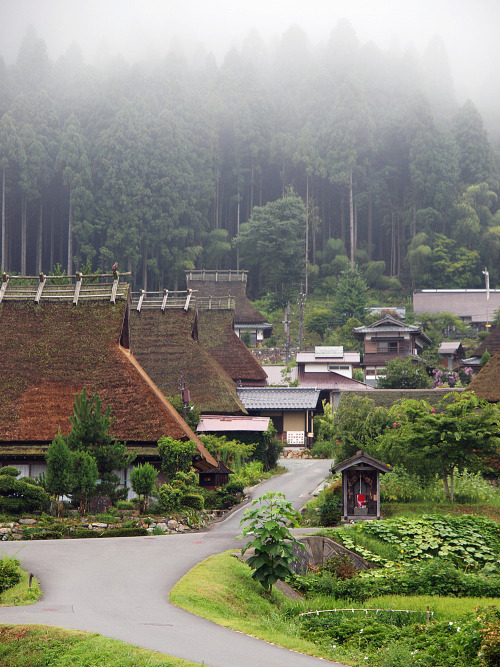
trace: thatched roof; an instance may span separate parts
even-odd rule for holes
[[[163,435],[179,439],[193,439],[197,444],[200,454],[209,467],[217,464],[199,440],[129,353],[120,346],[120,340],[127,345],[128,333],[128,314],[126,294],[114,304],[107,301],[79,302],[77,307],[67,300],[49,301],[38,305],[30,299],[4,301],[0,306],[0,326],[3,338],[0,360],[0,443],[49,443],[60,429],[64,435],[72,428],[69,420],[75,396],[86,387],[89,394],[98,394],[104,406],[110,405],[114,420],[111,431],[116,438],[127,441],[129,445],[151,446]]]
[[[130,316],[131,347],[136,358],[166,397],[180,394],[180,379],[182,373],[193,404],[203,412],[221,414],[246,414],[245,410],[237,395],[235,383],[224,369],[203,345],[198,342],[197,312],[193,309],[171,308],[162,312],[160,308],[143,309],[140,313],[132,308]]]
[[[246,294],[246,272],[228,271],[214,272],[194,271],[186,272],[186,280],[188,289],[192,289],[197,291],[197,297],[204,299],[211,297],[216,297],[218,298],[232,296],[235,300],[235,306],[234,319],[237,324],[255,324],[266,325],[270,330],[271,326],[265,318],[251,303]]]
[[[479,346],[474,352],[474,356],[481,358],[485,351],[488,351],[491,356],[495,355],[500,349],[500,326],[496,325],[491,331],[489,335]]]
[[[496,352],[481,369],[468,386],[467,389],[475,392],[478,397],[485,399],[490,402],[500,402],[500,352]]]
[[[246,384],[265,384],[267,374],[258,361],[233,331],[233,310],[200,310],[198,314],[198,331],[200,343],[207,349],[235,382]]]

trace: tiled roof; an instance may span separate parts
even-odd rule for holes
[[[127,300],[121,299],[114,305],[109,302],[80,302],[77,307],[68,302],[52,301],[37,305],[29,301],[6,301],[0,305],[0,324],[3,334],[0,361],[0,442],[51,442],[60,427],[62,434],[69,433],[71,426],[69,418],[72,414],[75,395],[86,387],[89,394],[98,394],[104,406],[110,405],[113,421],[111,432],[116,438],[132,443],[155,443],[163,435],[181,439],[194,439],[206,454],[212,459],[196,436],[139,366],[134,357],[119,345],[121,338],[128,328]]]
[[[299,372],[299,387],[316,387],[319,389],[329,389],[339,391],[346,391],[350,390],[359,391],[373,391],[373,387],[364,383],[334,372],[325,373],[317,372]]]
[[[452,354],[458,352],[462,346],[461,341],[443,341],[440,346],[438,350],[439,354]]]
[[[236,386],[231,377],[203,345],[196,340],[198,336],[196,311],[179,308],[170,308],[162,312],[160,308],[147,308],[139,312],[132,308],[130,316],[131,347],[137,359],[166,397],[180,394],[181,374],[184,378],[186,388],[189,389],[191,402],[199,409],[206,412],[236,414],[246,412],[236,392]]]
[[[500,307],[500,289],[490,289],[488,294],[485,289],[431,289],[429,290],[416,290],[413,294],[413,305],[415,313],[431,313],[448,312],[460,317],[468,318],[470,322],[484,322],[491,321],[494,311]]]
[[[303,352],[297,352],[296,359],[297,363],[349,363],[354,364],[360,362],[360,352],[345,352],[340,356],[317,356],[316,352],[308,351]]]
[[[298,370],[297,366],[290,367],[289,372],[286,372],[286,366],[282,365],[265,365],[263,367],[267,375],[267,386],[274,386],[279,385],[288,386],[288,382],[284,378],[284,372],[288,376],[293,383],[298,377]]]
[[[238,388],[238,394],[243,404],[247,410],[279,409],[282,410],[292,410],[315,409],[319,399],[319,390],[311,388],[290,387],[288,388],[273,388],[269,387],[257,388],[243,387],[245,388]]]
[[[412,325],[407,325],[400,321],[388,316],[387,316],[382,319],[368,326],[362,326],[354,328],[353,332],[361,334],[370,333],[376,333],[382,331],[393,331],[402,332],[421,333],[420,327]]]
[[[349,459],[332,466],[332,472],[337,473],[358,465],[363,464],[371,466],[383,473],[393,472],[390,466],[376,459],[362,450],[359,450],[354,456]]]
[[[250,383],[256,382],[264,383],[267,376],[265,371],[258,361],[233,331],[233,311],[227,310],[198,310],[198,327],[199,341],[218,362],[235,382]]]

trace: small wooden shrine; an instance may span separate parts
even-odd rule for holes
[[[342,509],[342,520],[347,521],[380,518],[380,473],[384,474],[392,471],[391,467],[379,461],[361,450],[357,452],[355,456],[347,460],[333,466],[331,470],[335,473],[342,472],[342,492],[343,496]]]

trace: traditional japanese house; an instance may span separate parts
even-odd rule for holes
[[[250,415],[256,415],[271,418],[282,442],[290,446],[304,447],[312,444],[313,436],[313,418],[318,406],[320,392],[316,389],[291,387],[284,388],[266,387],[243,387],[238,389],[238,395]]]
[[[373,387],[353,379],[353,368],[360,366],[360,352],[344,352],[343,346],[318,346],[312,351],[298,352],[296,356],[298,387],[313,387],[320,390],[320,401],[326,400],[333,406],[337,405],[343,392],[348,391],[373,391]]]
[[[199,471],[209,473],[218,469],[218,464],[195,434],[179,415],[133,356],[130,349],[129,304],[129,285],[116,274],[86,279],[80,274],[62,279],[41,275],[35,284],[22,284],[30,281],[4,277],[0,293],[0,326],[3,333],[2,352],[0,359],[0,465],[12,464],[21,469],[22,475],[37,476],[45,469],[45,452],[60,428],[63,434],[70,432],[74,398],[86,387],[88,394],[98,394],[104,406],[110,405],[113,420],[111,432],[114,437],[126,442],[128,451],[137,454],[137,462],[148,460],[159,465],[157,441],[162,436],[195,441],[198,452],[193,463]],[[121,471],[123,484],[127,482],[128,470]]]
[[[438,353],[440,356],[440,365],[447,370],[451,371],[453,370],[457,370],[465,356],[465,351],[460,341],[443,341],[438,349]]]
[[[200,342],[199,329],[199,316],[196,306],[196,295],[191,292],[165,292],[133,294],[130,312],[130,329],[131,345],[137,360],[167,398],[189,392],[189,400],[197,408],[206,414],[247,414],[237,394],[235,382],[213,354]],[[230,334],[236,338],[238,344],[245,348],[246,353],[251,356],[247,349],[231,330]],[[214,300],[212,308],[217,309],[217,304]],[[219,330],[215,336],[220,336]]]
[[[365,382],[376,385],[378,376],[384,376],[387,362],[396,358],[411,356],[417,364],[425,345],[431,342],[418,326],[410,325],[389,316],[385,317],[370,325],[353,328],[354,335],[364,341],[364,354],[360,365],[365,371]]]
[[[467,390],[474,391],[478,397],[483,398],[492,403],[496,403],[500,402],[500,351],[497,351],[482,368],[467,387]]]
[[[198,321],[199,341],[206,348],[238,386],[266,386],[267,373],[258,360],[254,357],[246,346],[233,331],[234,311],[229,309],[209,309],[203,306],[203,302],[198,308]]]
[[[234,302],[234,330],[237,336],[241,338],[251,346],[255,347],[272,333],[272,325],[265,318],[251,303],[246,294],[247,272],[237,270],[217,271],[195,270],[186,272],[187,287],[197,291],[199,308],[204,308],[212,299],[231,298]]]
[[[380,474],[391,472],[391,467],[360,450],[352,458],[332,466],[332,473],[342,473],[342,517],[343,521],[355,520],[376,519],[380,518]]]
[[[427,289],[423,290],[415,290],[413,294],[413,309],[416,314],[425,313],[435,313],[446,312],[455,315],[478,330],[483,330],[488,327],[492,320],[495,312],[500,306],[500,289]]]

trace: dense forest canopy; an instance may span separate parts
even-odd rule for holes
[[[330,285],[348,266],[359,265],[368,284],[379,288],[399,282],[408,287],[482,287],[482,269],[488,265],[492,288],[500,284],[500,188],[494,152],[477,109],[471,101],[458,105],[443,43],[436,36],[424,54],[383,52],[372,43],[360,44],[349,22],[340,21],[326,45],[312,47],[302,29],[292,26],[272,48],[253,30],[240,50],[232,49],[219,66],[212,56],[188,60],[176,55],[131,65],[118,57],[99,67],[86,64],[77,45],[54,62],[49,59],[45,43],[33,29],[28,30],[14,65],[8,66],[0,59],[1,269],[25,275],[52,271],[55,265],[70,274],[85,264],[93,270],[109,270],[114,261],[132,273],[134,286],[150,289],[184,287],[185,268],[249,268],[253,297],[275,288],[276,278],[266,274],[259,243],[252,244],[252,235],[267,224],[270,248],[266,261],[276,274],[273,257],[300,268],[285,280]],[[286,238],[276,202],[289,197],[290,239]]]

